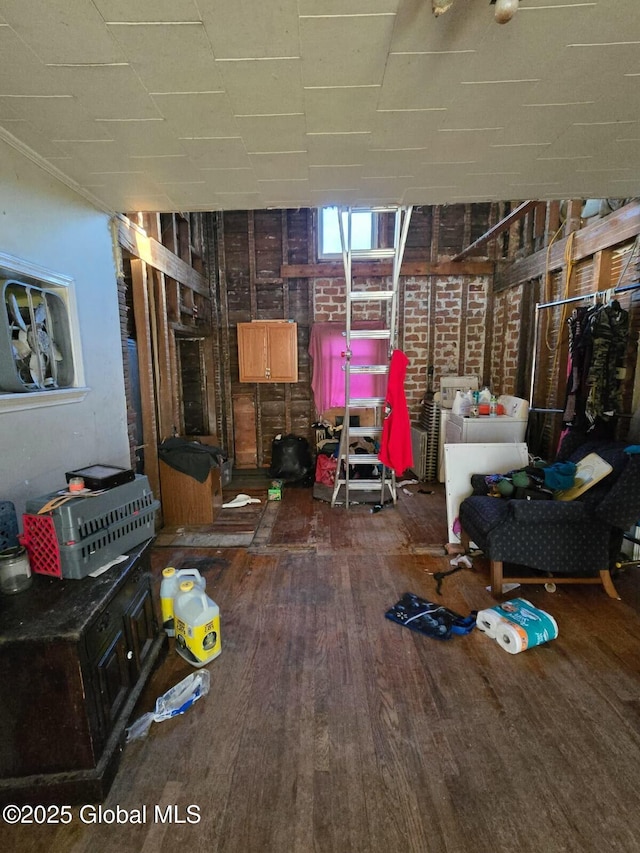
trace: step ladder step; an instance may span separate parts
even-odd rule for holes
[[[358,427],[349,427],[349,437],[371,437],[383,434],[382,433],[382,426],[376,426],[368,427],[364,426],[360,426]]]
[[[381,487],[381,479],[349,479],[349,490],[355,490],[366,491],[379,490]],[[346,481],[343,479],[339,480],[340,485],[344,485]],[[390,486],[390,483],[385,483],[385,487]]]
[[[352,258],[360,260],[368,259],[372,260],[394,258],[396,255],[396,250],[394,246],[390,248],[382,248],[366,250],[364,249],[356,250],[352,250],[351,253]]]
[[[389,213],[397,213],[401,209],[399,205],[379,205],[371,207],[370,206],[362,207],[352,207],[351,209],[352,213],[360,212]]]
[[[385,401],[385,397],[372,397],[370,398],[353,398],[348,401],[348,405],[353,408],[373,408],[384,405]]]
[[[345,457],[349,465],[354,465],[365,464],[369,465],[376,464],[381,464],[377,454],[373,453],[350,453]]]
[[[389,365],[350,365],[350,374],[388,374],[389,370]],[[343,365],[343,370],[346,370],[346,365]]]
[[[360,330],[351,330],[350,335],[351,339],[363,339],[367,340],[382,339],[389,340],[392,332],[388,329],[362,329]]]
[[[394,292],[393,290],[379,290],[375,291],[352,291],[347,293],[347,299],[351,301],[372,301],[389,300],[393,298]]]

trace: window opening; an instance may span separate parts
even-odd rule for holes
[[[370,209],[353,209],[351,217],[351,247],[353,252],[362,251],[370,251],[378,247],[378,216]],[[337,206],[320,208],[318,236],[319,240],[318,257],[322,259],[335,258],[342,255],[342,251]],[[347,241],[348,214],[343,212],[343,229]]]

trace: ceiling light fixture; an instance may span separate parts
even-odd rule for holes
[[[496,21],[501,24],[504,24],[510,21],[519,8],[519,0],[491,0],[491,4],[496,6],[494,14]]]

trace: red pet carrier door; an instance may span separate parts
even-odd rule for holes
[[[62,569],[58,541],[53,518],[46,515],[33,515],[23,514],[23,534],[20,542],[27,548],[31,570],[35,573],[62,578]]]

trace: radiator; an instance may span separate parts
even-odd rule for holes
[[[430,427],[424,427],[422,417],[420,423],[412,425],[411,432],[413,463],[412,470],[420,481],[432,481],[437,479],[438,457],[439,447],[438,443],[439,427],[439,406],[432,404],[436,417],[429,417]]]

